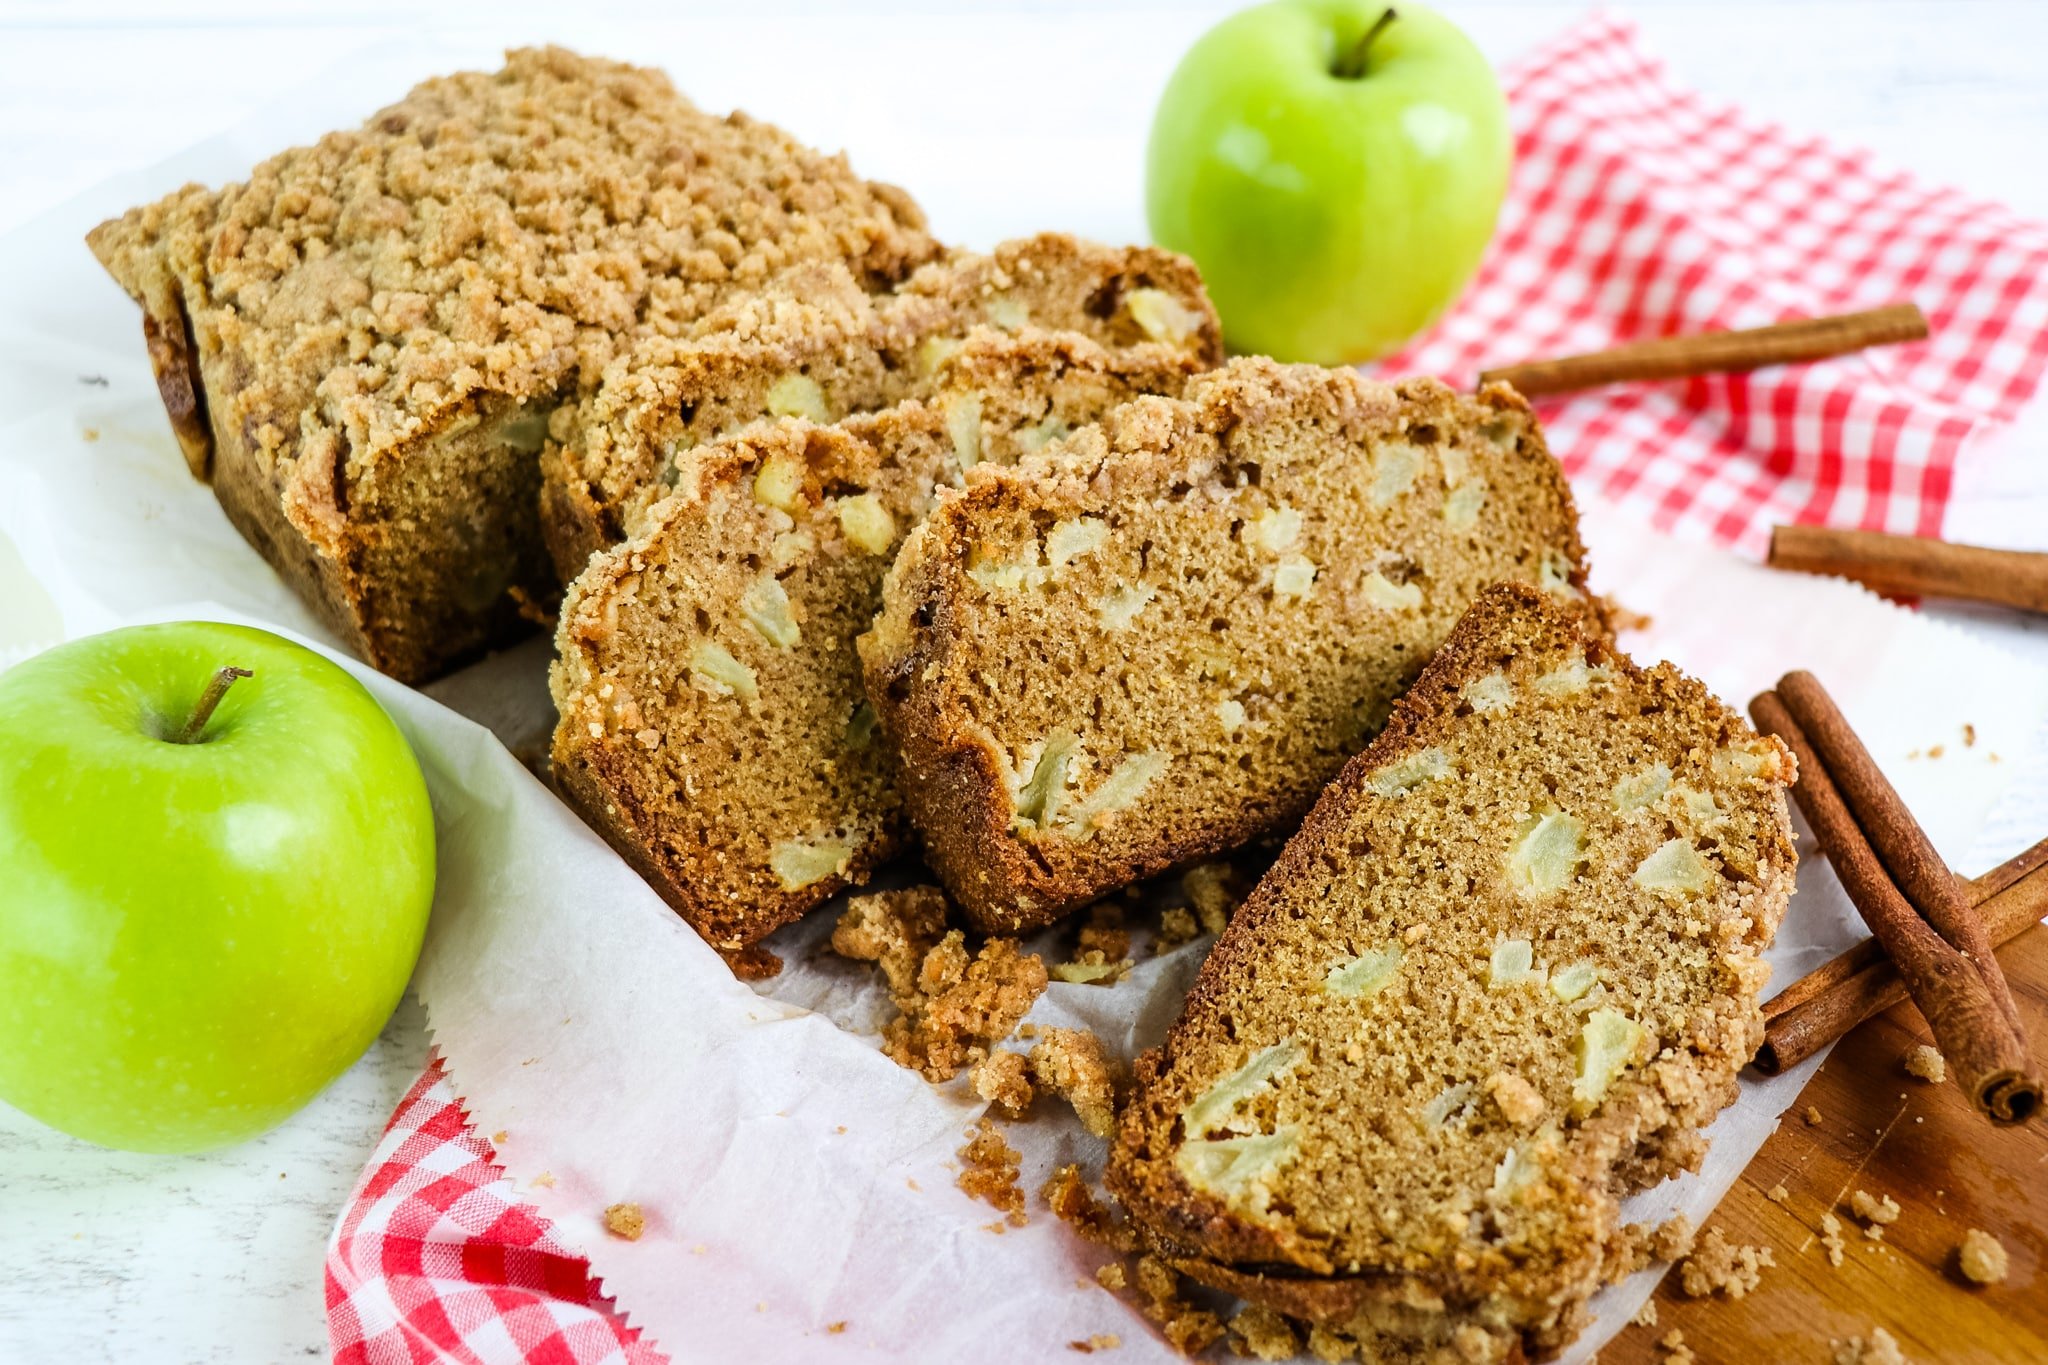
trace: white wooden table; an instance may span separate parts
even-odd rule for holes
[[[1113,240],[1142,236],[1137,173],[1149,103],[1180,51],[1229,4],[1105,7],[1042,3],[987,15],[937,1],[860,8],[754,1],[740,20],[685,0],[586,7],[506,0],[488,5],[437,4],[432,16],[450,35],[507,45],[547,40],[668,67],[698,102],[786,120],[811,143],[851,147],[862,170],[914,187],[942,235],[972,202],[975,221],[1066,227]],[[319,1266],[338,1206],[426,1051],[421,1012],[409,1003],[349,1075],[277,1132],[226,1153],[173,1160],[104,1153],[56,1135],[0,1105],[0,1365],[58,1362],[281,1362],[326,1354]],[[1684,83],[1799,127],[1874,148],[1888,161],[2048,219],[2047,4],[1985,0],[1795,3],[1784,0],[1662,0],[1623,6]],[[20,0],[0,5],[0,232],[107,177],[148,165],[301,89],[334,55],[414,34],[418,4],[200,0],[175,19],[150,0]],[[2048,446],[2038,423],[1964,466],[1949,535],[2048,549]],[[1443,7],[1497,60],[1510,57],[1583,14],[1578,3],[1445,3]],[[988,118],[1070,119],[1072,154],[1098,170],[1092,181],[1055,166],[1011,165],[968,111],[995,101],[1008,105]],[[0,653],[39,630],[13,549],[0,542]],[[2048,660],[2044,624],[1959,610],[1953,613],[2018,649]],[[723,59],[771,43],[788,82],[762,80],[762,65]],[[833,101],[792,104],[790,90],[838,91]],[[892,82],[865,79],[884,61],[903,74]],[[400,91],[363,91],[363,113]]]

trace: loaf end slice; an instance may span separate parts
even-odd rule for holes
[[[1155,1248],[1194,1277],[1280,1310],[1423,1349],[1465,1335],[1488,1359],[1547,1354],[1569,1339],[1614,1258],[1621,1198],[1699,1161],[1702,1129],[1736,1095],[1738,1074],[1761,1039],[1762,958],[1791,894],[1795,863],[1784,789],[1794,775],[1791,755],[1668,664],[1641,670],[1529,586],[1505,583],[1482,594],[1368,748],[1346,766],[1219,940],[1162,1047],[1142,1055],[1109,1163],[1108,1182]]]
[[[1467,397],[1429,379],[1379,385],[1350,372],[1243,358],[1193,380],[1183,398],[1141,398],[1019,467],[979,471],[908,540],[885,586],[883,612],[861,646],[869,693],[903,765],[902,789],[932,865],[978,927],[1005,934],[1048,921],[1131,881],[1291,829],[1343,762],[1363,746],[1478,592],[1500,578],[1542,585],[1594,621],[1571,495],[1526,403],[1502,386]]]

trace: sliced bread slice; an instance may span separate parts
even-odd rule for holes
[[[542,452],[541,518],[550,553],[565,583],[579,573],[591,554],[624,538],[636,516],[675,486],[678,455],[759,422],[797,415],[822,424],[931,393],[945,361],[977,326],[1013,334],[1027,327],[1079,333],[1107,347],[1133,350],[1137,366],[1192,360],[1204,369],[1222,360],[1220,329],[1196,271],[1186,259],[1151,247],[1112,248],[1050,233],[1001,244],[993,253],[954,252],[911,276],[896,294],[875,294],[839,263],[801,262],[677,334],[647,337],[609,367],[598,392],[561,426],[568,438]]]
[[[869,693],[903,765],[902,789],[930,862],[978,928],[1006,933],[1049,921],[1128,882],[1292,828],[1345,760],[1360,750],[1478,592],[1499,578],[1539,583],[1590,612],[1572,497],[1526,403],[1503,386],[1465,397],[1430,379],[1386,386],[1345,371],[1243,358],[1194,380],[1183,399],[1143,397],[1018,467],[978,471],[907,542],[885,585],[883,612],[861,646]]]
[[[1786,907],[1796,866],[1783,789],[1793,776],[1792,756],[1667,663],[1641,670],[1531,588],[1505,583],[1481,595],[1369,748],[1347,765],[1219,940],[1163,1046],[1141,1056],[1108,1171],[1109,1183],[1156,1249],[1187,1274],[1258,1303],[1419,1352],[1458,1343],[1473,1361],[1544,1355],[1571,1338],[1618,1245],[1618,1200],[1700,1159],[1700,1128],[1736,1096],[1737,1076],[1761,1039],[1762,956]]]
[[[1083,337],[1028,328],[1013,337],[978,329],[942,365],[932,396],[827,426],[789,418],[689,452],[676,489],[644,515],[633,539],[593,559],[564,601],[552,684],[561,719],[552,750],[557,783],[573,804],[717,948],[738,951],[864,876],[899,850],[906,838],[888,756],[863,695],[854,643],[879,606],[881,579],[902,537],[966,468],[1013,459],[1141,392],[1179,389],[1197,364],[1184,353],[1157,348],[1108,350]]]

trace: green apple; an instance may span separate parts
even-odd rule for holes
[[[254,1136],[289,1116],[350,1065],[375,1037],[401,998],[422,943],[433,889],[435,845],[431,809],[419,766],[396,725],[349,673],[316,653],[262,630],[209,622],[122,629],[52,648],[0,675],[0,1098],[64,1132],[107,1146],[158,1153],[195,1151]]]
[[[1503,98],[1487,61],[1454,25],[1418,5],[1380,0],[1277,0],[1227,18],[1200,39],[1176,68],[1157,109],[1148,147],[1147,202],[1151,231],[1160,245],[1191,255],[1205,277],[1231,349],[1295,361],[1355,363],[1387,353],[1428,325],[1459,293],[1483,256],[1508,184],[1513,147]]]

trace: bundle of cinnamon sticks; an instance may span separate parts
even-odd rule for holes
[[[1757,727],[1784,740],[1800,766],[1794,796],[1879,948],[1928,1022],[1951,1073],[1977,1108],[2001,1125],[2025,1121],[2040,1109],[2045,1087],[2030,1053],[2019,1014],[1993,950],[2003,933],[1995,933],[1984,910],[1994,908],[1999,930],[2024,928],[2048,910],[2048,842],[2037,847],[1984,880],[1997,883],[1979,904],[1976,887],[1955,877],[1818,681],[1811,674],[1794,671],[1750,704]],[[1769,1069],[1791,1065],[1872,1013],[1887,992],[1878,963],[1867,951],[1860,963],[1844,958],[1788,991],[1789,1005],[1774,1001],[1761,1061]]]

